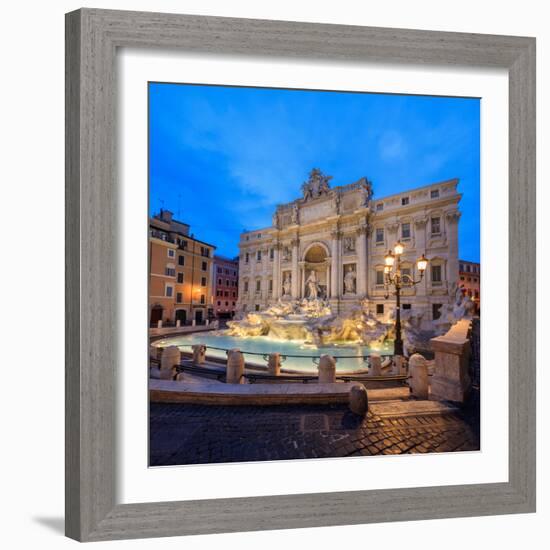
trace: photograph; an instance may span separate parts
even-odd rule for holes
[[[148,242],[149,280],[149,466],[480,451],[479,389],[480,385],[480,99],[323,90],[283,89],[159,82],[148,82],[148,171],[149,191]]]

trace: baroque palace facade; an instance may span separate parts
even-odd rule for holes
[[[334,313],[346,313],[361,303],[366,304],[369,312],[386,322],[395,307],[395,296],[385,297],[384,278],[384,256],[400,239],[405,249],[402,259],[402,271],[417,278],[415,260],[424,253],[429,260],[428,271],[419,285],[401,290],[403,309],[423,310],[425,320],[437,320],[443,304],[448,304],[455,289],[458,277],[458,223],[460,216],[458,206],[461,196],[457,191],[458,179],[453,179],[429,185],[374,200],[371,182],[364,178],[347,185],[330,188],[329,178],[315,168],[302,186],[302,197],[276,208],[271,227],[242,233],[240,241],[239,284],[238,310],[245,312],[259,311],[280,300],[298,300],[317,296],[328,300]]]

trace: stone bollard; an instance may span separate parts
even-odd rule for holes
[[[157,324],[157,328],[160,329],[161,329],[163,324],[162,321],[163,320],[158,320]]]
[[[393,358],[393,374],[398,375],[402,375],[406,374],[407,368],[407,362],[406,358],[400,355],[395,355]]]
[[[350,410],[354,413],[358,415],[364,416],[368,411],[368,397],[366,388],[361,384],[357,384],[351,387],[349,398],[349,402]]]
[[[206,346],[202,344],[192,345],[193,357],[193,365],[201,365],[205,363]]]
[[[369,355],[369,369],[368,374],[372,376],[381,376],[382,374],[381,368],[382,366],[381,356],[377,353],[373,353]]]
[[[180,364],[181,358],[181,352],[177,346],[170,346],[163,349],[161,360],[161,370],[171,370],[175,366]]]
[[[412,395],[420,399],[428,399],[429,395],[428,371],[426,359],[421,354],[415,353],[409,359],[409,369],[410,377],[409,382]]]
[[[208,326],[210,322],[209,319],[206,319],[205,322],[205,326]]]
[[[281,360],[280,353],[275,352],[270,354],[269,353],[268,364],[268,373],[271,375],[279,375],[281,367]]]
[[[197,326],[196,325],[196,319],[193,319],[191,324],[192,324],[193,327]]]
[[[232,349],[227,352],[226,382],[226,383],[231,384],[240,384],[244,383],[244,365],[245,363],[243,355],[239,349]]]
[[[181,325],[181,320],[179,319],[177,320],[176,321],[176,328],[179,328]]]
[[[330,355],[325,354],[320,357],[318,369],[318,383],[334,383],[336,380],[336,360]]]

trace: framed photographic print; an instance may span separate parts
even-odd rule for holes
[[[100,540],[528,512],[535,510],[535,41],[527,38],[85,9],[67,15],[67,349],[66,378],[67,535],[78,540]]]

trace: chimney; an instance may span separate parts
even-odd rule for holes
[[[160,217],[162,221],[169,223],[171,223],[173,214],[171,211],[167,210],[161,209],[160,213]]]

